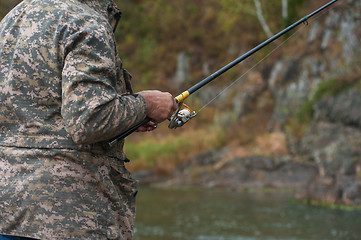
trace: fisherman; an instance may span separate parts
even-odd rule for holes
[[[0,205],[0,239],[132,239],[135,210],[135,199],[137,192],[137,183],[126,169],[123,163],[128,161],[122,149],[125,142],[121,141],[110,149],[106,143],[132,126],[136,125],[147,117],[153,120],[145,126],[140,127],[137,131],[149,131],[154,129],[158,123],[170,118],[177,105],[170,93],[151,90],[133,93],[131,86],[131,76],[123,67],[117,51],[113,30],[120,17],[119,9],[112,0],[24,0],[7,15],[0,23]]]

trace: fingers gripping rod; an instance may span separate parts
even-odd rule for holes
[[[108,142],[108,147],[110,148],[114,146],[117,142],[125,138],[135,131],[140,127],[144,125],[145,125],[152,120],[151,118],[147,117],[144,120],[130,128],[124,132],[120,135],[114,138]],[[187,97],[186,94],[182,95],[184,93],[182,93],[174,99],[179,105],[177,110],[170,120],[169,128],[176,128],[185,124],[188,120],[196,115],[195,113],[192,113],[190,118],[185,121],[185,120],[178,124],[175,124],[176,120],[176,117],[179,113],[183,104],[183,100],[189,96],[189,93]]]
[[[286,28],[267,40],[263,42],[238,58],[217,71],[201,81],[196,84],[176,97],[175,98],[176,102],[181,105],[187,97],[188,98],[192,94],[221,75],[236,65],[240,63],[258,51],[299,25],[303,23],[308,23],[308,19],[312,17],[327,8],[339,0],[333,0],[298,21]],[[128,136],[135,131],[140,127],[148,123],[151,119],[147,117],[141,122],[137,124],[123,133],[119,136],[115,138],[108,142],[109,147],[112,147],[115,143],[124,138]],[[180,108],[178,108],[177,113],[179,112]]]
[[[180,123],[176,116],[179,116],[179,113],[182,114],[182,110],[183,102],[189,95],[190,94],[186,91],[174,98],[174,99],[179,105],[177,110],[175,114],[171,117],[169,126],[168,127],[173,129],[182,126],[188,121],[196,115],[196,113],[191,111],[189,107],[184,104],[186,109],[188,109],[189,112],[190,113],[183,117],[185,118],[180,119]],[[151,118],[147,117],[144,120],[130,128],[124,132],[120,135],[114,138],[108,142],[108,147],[110,148],[114,146],[117,142],[125,138],[142,126],[145,125],[152,120]]]

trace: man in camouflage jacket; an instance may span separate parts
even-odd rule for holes
[[[161,122],[170,117],[176,106],[172,96],[168,93],[156,91],[144,91],[134,94],[130,86],[130,76],[123,68],[117,52],[112,23],[119,14],[119,10],[112,0],[24,0],[7,15],[0,23],[0,220],[0,234],[45,239],[132,239],[135,210],[135,199],[137,183],[124,166],[123,141],[109,149],[105,143],[148,116],[154,120],[147,126],[141,127],[140,131],[151,130],[153,124]]]

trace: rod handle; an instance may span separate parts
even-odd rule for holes
[[[117,142],[125,138],[135,131],[140,127],[146,124],[152,120],[151,118],[147,117],[143,120],[143,121],[130,128],[124,132],[120,135],[110,140],[107,145],[108,145],[109,148],[113,147]],[[177,103],[181,102],[190,95],[188,91],[185,91],[174,99]]]
[[[125,138],[135,131],[140,127],[146,124],[152,120],[148,117],[146,117],[143,121],[135,125],[124,132],[120,135],[114,138],[108,142],[108,147],[110,148],[114,146],[117,142]]]

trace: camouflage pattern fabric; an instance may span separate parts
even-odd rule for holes
[[[0,221],[1,233],[44,239],[132,239],[135,210],[135,199],[137,183],[125,168],[124,163],[115,158],[75,150],[53,149],[35,149],[0,147],[1,166],[0,197]]]
[[[109,150],[105,143],[146,117],[146,105],[143,96],[132,93],[130,86],[130,75],[124,70],[116,48],[112,25],[114,15],[120,11],[112,0],[24,0],[7,15],[0,23],[0,221],[0,234],[6,234],[46,239],[132,239],[136,184],[124,166],[123,141]]]

